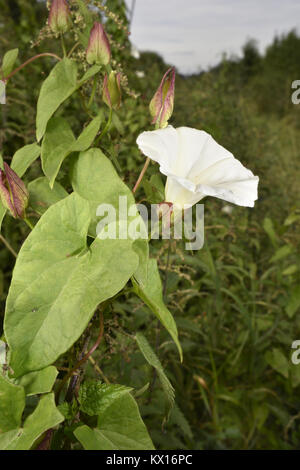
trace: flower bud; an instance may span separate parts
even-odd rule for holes
[[[174,103],[175,83],[175,68],[170,68],[163,77],[160,85],[149,105],[150,113],[153,118],[152,124],[156,124],[157,128],[162,128],[166,127],[171,116],[173,112]]]
[[[105,75],[103,86],[103,100],[109,108],[118,108],[121,103],[121,87],[120,82],[121,78],[120,73],[115,73],[117,72],[112,71],[109,76]]]
[[[89,64],[106,65],[110,62],[111,54],[109,42],[108,38],[103,27],[99,22],[95,22],[90,34],[89,42],[88,47],[86,53],[86,59]]]
[[[64,33],[68,30],[71,22],[71,16],[68,4],[66,0],[53,0],[51,4],[48,22],[48,24],[51,29],[55,34],[59,34]]]
[[[14,218],[25,218],[25,210],[28,204],[28,200],[29,196],[28,192],[23,182],[13,170],[4,161],[4,170],[0,169],[0,196],[3,206],[9,210]]]

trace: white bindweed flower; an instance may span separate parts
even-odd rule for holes
[[[253,207],[257,196],[257,190],[259,178],[246,168],[228,151],[216,142],[209,134],[204,131],[186,127],[175,128],[169,126],[163,129],[144,132],[138,136],[137,143],[141,151],[149,158],[159,163],[161,173],[167,176],[165,191],[165,202],[173,203],[174,208],[185,209],[194,205],[206,196],[213,196],[241,206]]]

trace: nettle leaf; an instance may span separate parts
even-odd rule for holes
[[[91,121],[76,140],[72,131],[67,121],[60,117],[54,117],[48,122],[47,129],[42,146],[42,166],[44,173],[48,178],[51,186],[52,187],[62,164],[66,157],[73,152],[79,152],[88,149],[93,142],[100,128],[102,118],[100,113],[98,116]]]
[[[182,351],[180,343],[179,343],[177,327],[172,315],[164,303],[163,299],[162,286],[156,259],[150,259],[148,265],[148,277],[146,286],[144,287],[138,284],[134,279],[132,280],[135,293],[139,296],[157,317],[172,337],[178,349],[182,361]]]
[[[131,394],[127,393],[113,401],[111,405],[101,412],[98,417],[98,428],[92,429],[85,425],[77,428],[73,433],[86,450],[154,450],[153,444],[144,423],[141,418],[137,404]]]
[[[22,428],[0,435],[0,449],[5,450],[29,450],[37,439],[47,430],[56,426],[64,420],[63,415],[58,410],[55,405],[54,398],[54,394],[52,393],[42,396],[34,412],[26,419]]]
[[[55,182],[52,189],[50,188],[48,179],[45,177],[41,177],[29,183],[28,187],[29,195],[29,202],[32,209],[41,215],[52,205],[58,202],[68,196],[67,191],[59,183]]]
[[[29,372],[31,373],[26,374],[19,379],[16,380],[17,384],[23,387],[27,396],[47,393],[51,391],[56,379],[58,372],[54,366],[50,366],[46,368],[39,371]]]
[[[25,393],[23,387],[16,385],[12,383],[4,377],[0,371],[0,434],[4,432],[9,431],[20,426],[22,414],[25,406]]]
[[[40,146],[35,143],[24,146],[18,150],[13,156],[11,164],[11,168],[17,173],[19,177],[22,177],[31,164],[40,156],[41,150]]]
[[[110,406],[115,400],[119,398],[124,394],[129,392],[133,389],[123,385],[113,384],[104,384],[100,382],[96,381],[87,381],[81,385],[79,392],[78,399],[80,406],[80,410],[89,415],[94,416],[104,412],[106,408]]]
[[[7,77],[12,71],[15,63],[18,57],[19,49],[16,48],[6,52],[3,58],[1,70],[3,78]]]
[[[41,218],[23,245],[16,263],[6,305],[5,326],[5,336],[10,348],[10,365],[16,377],[31,371],[43,368],[51,364],[62,354],[67,351],[80,336],[87,326],[95,310],[99,304],[118,293],[125,285],[137,268],[139,260],[133,246],[134,240],[101,240],[97,238],[88,249],[86,245],[87,230],[90,222],[88,202],[74,193],[51,207]]]
[[[43,83],[41,89],[37,105],[36,127],[37,127],[36,133],[37,141],[40,141],[46,131],[47,123],[54,113],[63,102],[73,94],[77,87],[77,65],[75,61],[65,58],[57,63]]]
[[[141,352],[146,360],[150,365],[156,369],[159,378],[167,399],[166,414],[167,420],[174,405],[174,401],[175,397],[174,389],[166,375],[162,366],[157,356],[153,350],[145,337],[140,333],[136,333],[136,340]]]

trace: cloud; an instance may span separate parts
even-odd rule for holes
[[[217,63],[224,52],[237,55],[248,38],[256,38],[262,51],[273,39],[274,35],[289,31],[293,28],[300,28],[300,0],[183,0],[136,0],[136,4],[132,27],[132,41],[141,50],[152,50],[161,54],[166,61],[177,66],[181,72],[190,73]],[[131,0],[127,0],[127,5],[131,6]]]

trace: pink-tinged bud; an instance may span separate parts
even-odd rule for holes
[[[89,42],[88,47],[86,53],[86,58],[88,63],[90,64],[105,65],[109,64],[111,56],[110,46],[108,38],[105,31],[103,27],[99,22],[95,22],[90,34]]]
[[[51,29],[55,34],[59,34],[64,33],[68,30],[71,24],[71,15],[70,10],[68,4],[66,0],[53,0],[51,4],[48,22],[48,24]]]
[[[4,170],[0,169],[0,196],[3,206],[9,210],[14,218],[25,218],[25,210],[28,204],[28,200],[29,196],[28,192],[23,182],[13,170],[4,162]]]
[[[152,124],[156,124],[157,128],[162,128],[166,127],[171,116],[173,112],[174,105],[175,83],[175,68],[170,68],[165,74],[162,79],[161,83],[157,91],[151,101],[149,107],[150,113],[153,118]]]
[[[121,101],[122,96],[121,93],[121,83],[120,85],[121,78],[120,74],[112,71],[109,76],[105,75],[103,86],[103,100],[109,108],[119,108]]]

